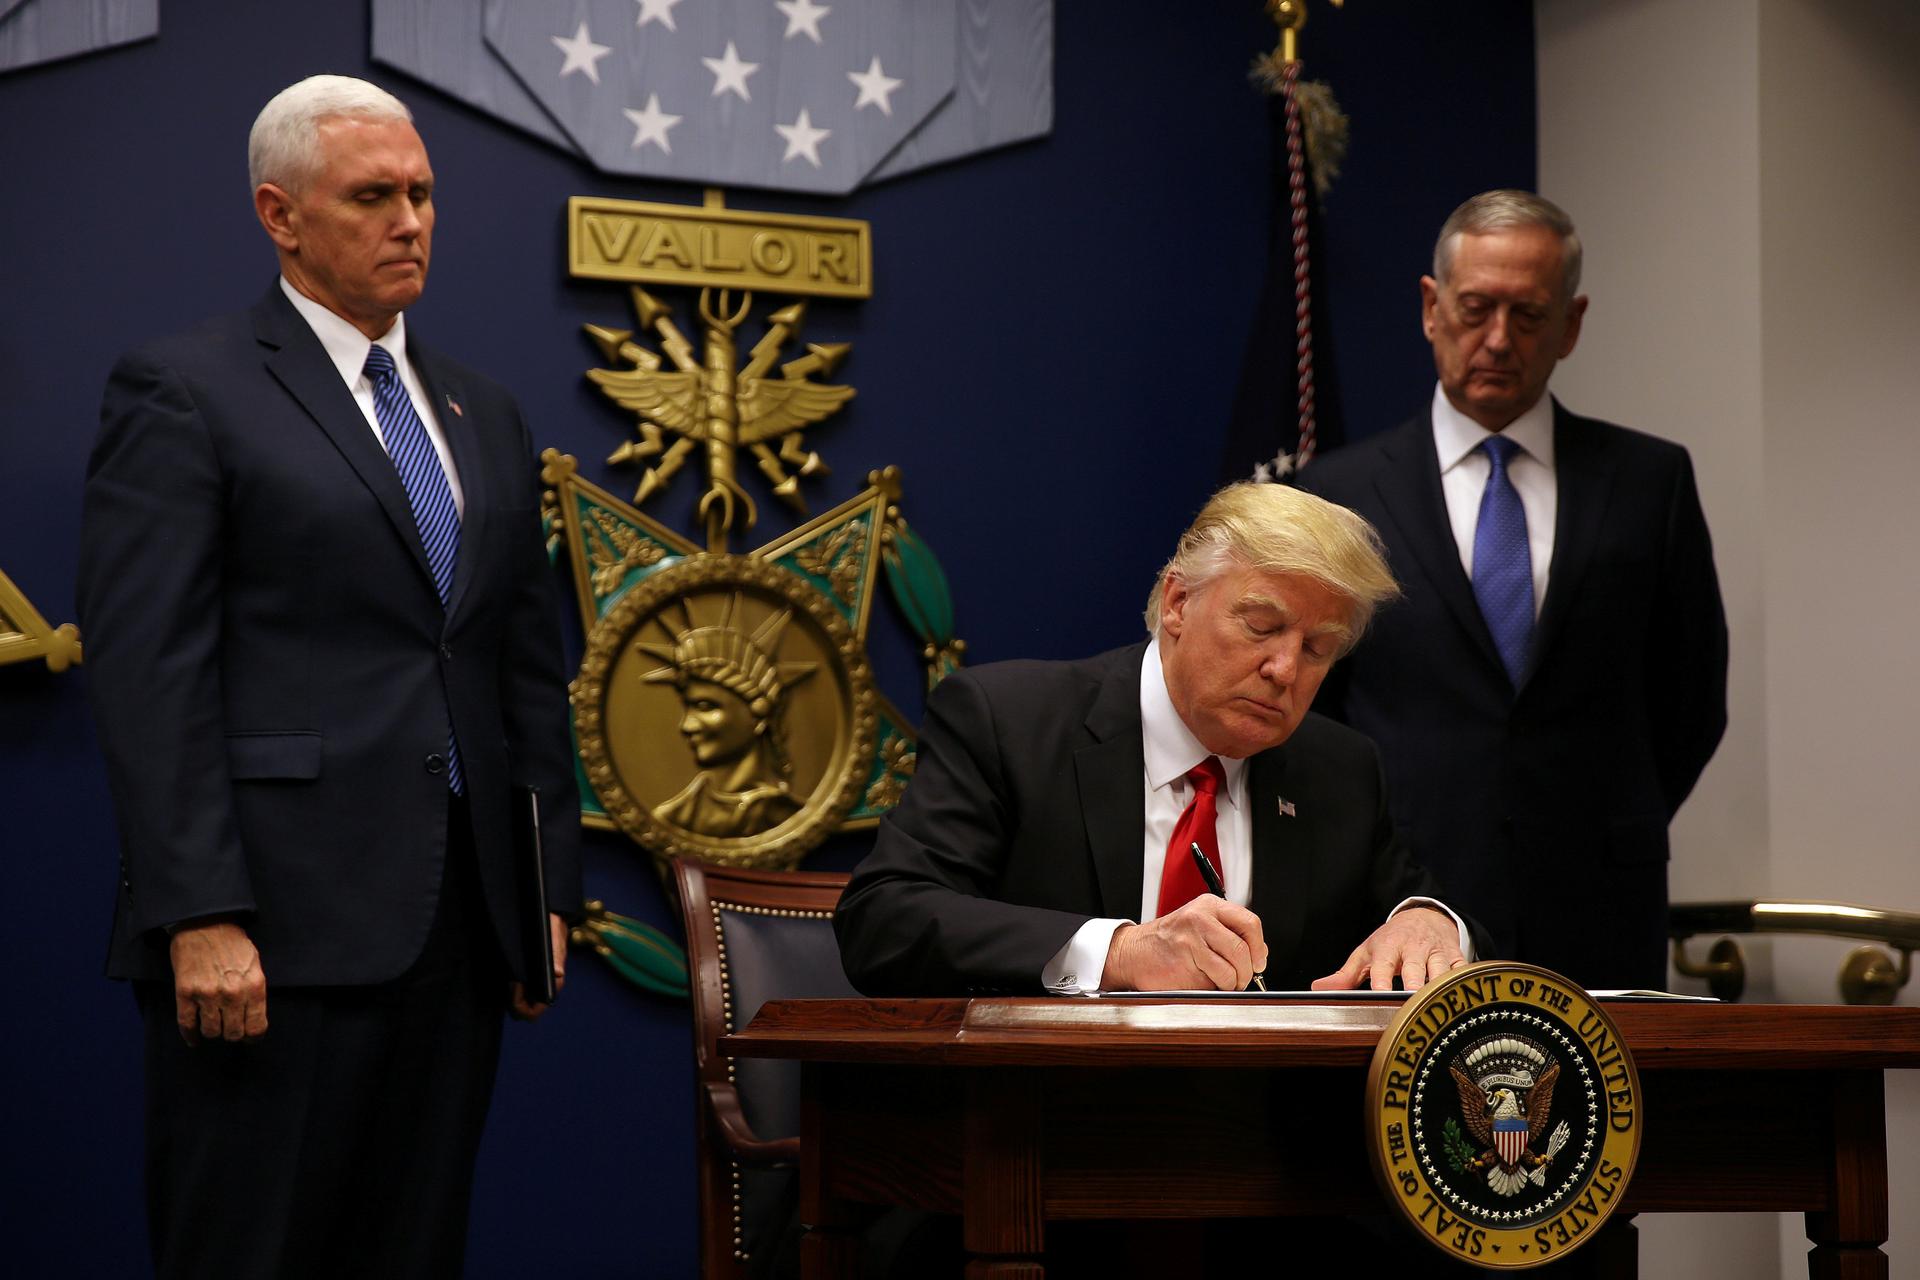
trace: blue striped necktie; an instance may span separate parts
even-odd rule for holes
[[[391,354],[377,343],[371,346],[363,369],[373,388],[375,414],[386,447],[405,490],[443,608],[447,604],[458,556],[461,522],[450,486],[437,453],[403,383]],[[448,781],[455,794],[464,794],[464,775],[452,728],[449,724]]]
[[[1474,538],[1472,579],[1474,592],[1503,664],[1516,691],[1525,673],[1534,630],[1533,581],[1526,513],[1509,475],[1509,465],[1521,446],[1503,436],[1493,435],[1481,444],[1492,465],[1481,500]]]

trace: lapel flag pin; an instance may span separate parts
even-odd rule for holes
[[[459,402],[449,393],[446,397],[446,401],[449,408],[456,416],[464,417],[464,412]]]
[[[1296,808],[1294,803],[1284,798],[1278,798],[1277,803],[1279,815],[1286,817],[1296,817]]]

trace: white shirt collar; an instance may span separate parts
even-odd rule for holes
[[[1447,398],[1443,388],[1436,382],[1431,413],[1438,462],[1441,473],[1449,471],[1476,450],[1493,434],[1458,410]],[[1524,453],[1550,470],[1554,467],[1553,404],[1551,396],[1543,393],[1539,400],[1500,433],[1520,446]]]
[[[1172,786],[1211,754],[1184,722],[1173,705],[1165,681],[1157,636],[1146,649],[1140,675],[1140,701],[1146,774],[1149,787],[1156,791]],[[1225,798],[1230,807],[1238,807],[1244,797],[1239,782],[1246,765],[1243,759],[1220,757],[1226,775]]]
[[[368,353],[373,343],[351,323],[317,302],[300,293],[282,276],[279,283],[285,294],[316,335],[347,386],[351,389],[363,378]],[[406,369],[405,354],[406,342],[404,313],[397,314],[392,327],[377,341],[394,359],[397,368]]]

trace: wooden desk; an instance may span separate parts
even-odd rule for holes
[[[888,1001],[849,999],[769,1002],[746,1029],[721,1040],[726,1054],[799,1060],[803,1065],[802,1220],[812,1225],[802,1254],[809,1278],[853,1274],[850,1204],[893,1204],[961,1215],[970,1277],[1041,1277],[1046,1221],[1280,1216],[1378,1211],[1361,1128],[1365,1068],[1394,1005],[1018,999]],[[1642,1151],[1621,1214],[1658,1211],[1799,1211],[1807,1214],[1811,1276],[1821,1280],[1885,1278],[1888,1219],[1882,1070],[1920,1066],[1920,1009],[1615,1003],[1607,1006],[1635,1054],[1645,1100]]]

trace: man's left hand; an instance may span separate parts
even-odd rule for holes
[[[1458,926],[1445,912],[1426,907],[1410,907],[1395,914],[1355,949],[1341,969],[1310,984],[1314,990],[1345,990],[1358,988],[1369,977],[1372,990],[1391,990],[1397,976],[1406,991],[1419,990],[1430,978],[1439,976],[1468,963],[1460,950]]]
[[[566,951],[570,929],[559,914],[550,914],[549,920],[554,964],[554,982],[556,993],[565,987]],[[525,1021],[532,1021],[540,1017],[550,1006],[545,1003],[532,1003],[528,1001],[524,984],[517,981],[511,985],[509,1012],[514,1018]]]

